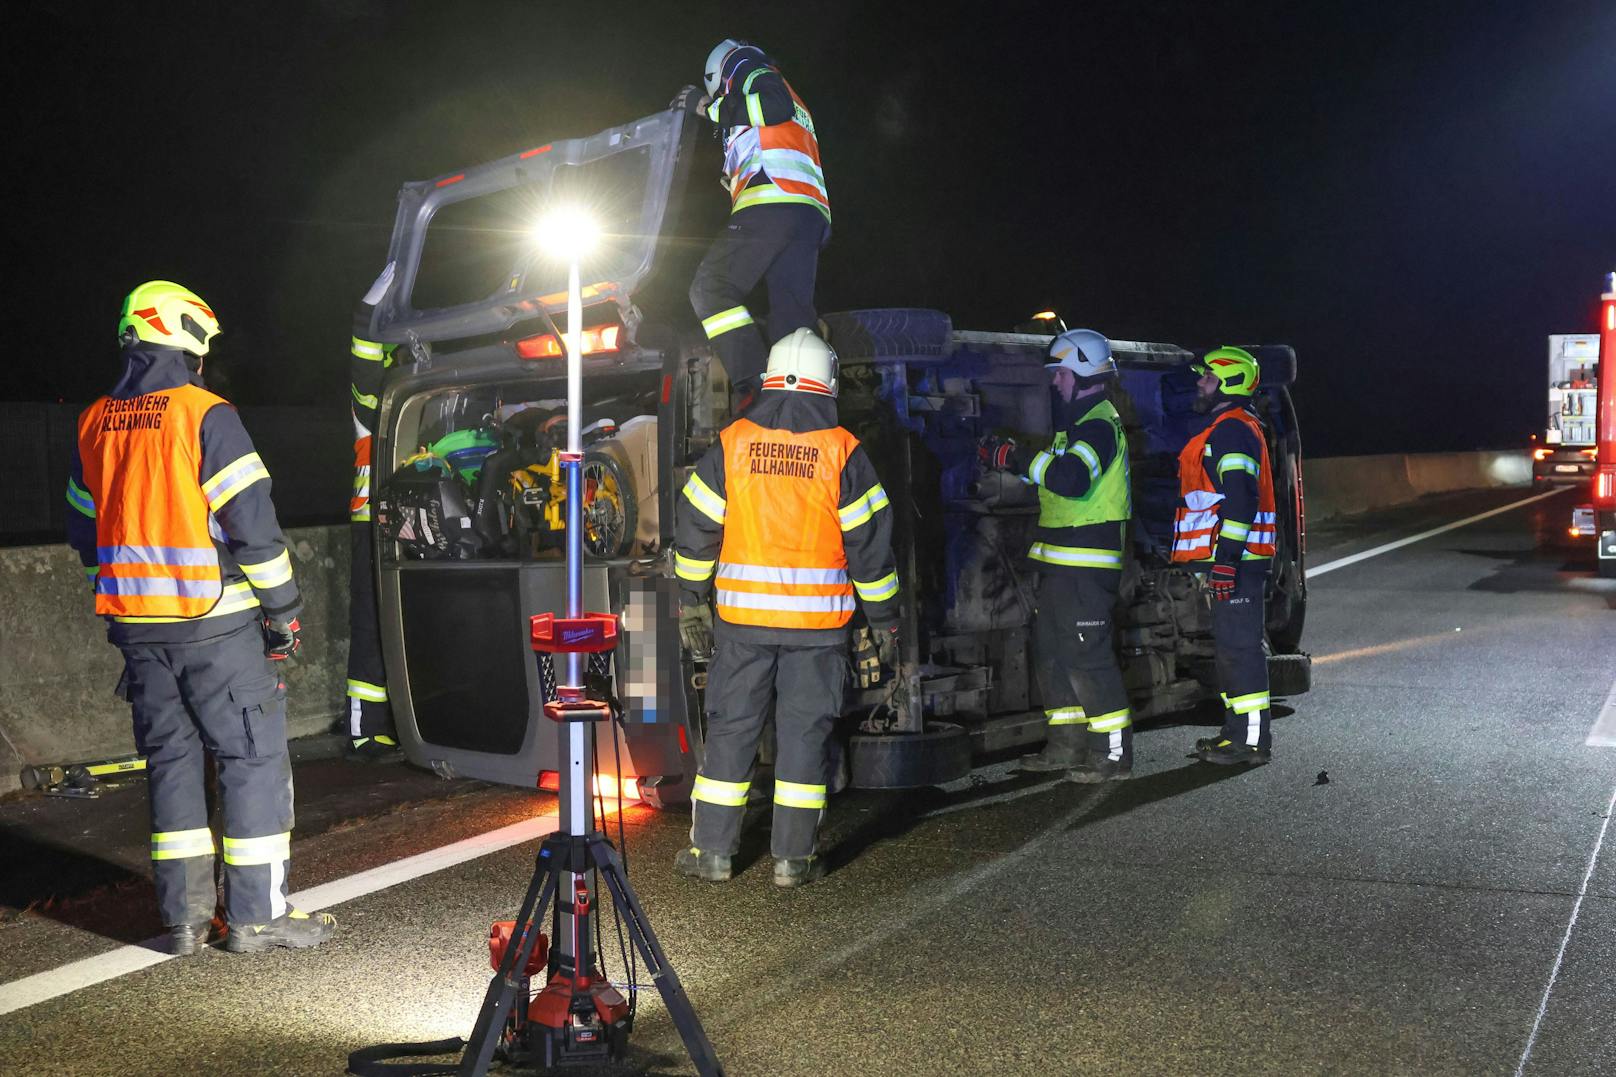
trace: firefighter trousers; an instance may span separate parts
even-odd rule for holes
[[[1265,591],[1270,562],[1264,559],[1239,562],[1233,595],[1228,600],[1211,602],[1211,619],[1215,645],[1215,666],[1224,712],[1221,738],[1249,747],[1271,750],[1270,702],[1265,649]]]
[[[1058,567],[1041,569],[1037,597],[1034,640],[1040,690],[1051,734],[1062,726],[1085,728],[1095,742],[1103,740],[1107,751],[1131,755],[1131,708],[1114,646],[1113,621],[1122,572],[1112,569]]]
[[[373,525],[369,522],[355,522],[350,525],[350,638],[347,673],[348,735],[355,740],[383,735],[394,736],[394,722],[387,694],[375,583],[372,537]]]
[[[690,301],[731,381],[739,390],[754,389],[766,368],[769,345],[803,326],[818,332],[814,296],[819,253],[829,238],[829,223],[819,209],[802,203],[753,206],[733,214],[700,263],[690,289]],[[766,341],[745,302],[760,281],[766,282],[769,306]]]
[[[214,842],[209,826],[204,751],[214,755],[221,804],[226,915],[231,924],[262,924],[285,914],[293,810],[292,779],[287,742],[284,684],[264,653],[263,631],[255,621],[223,637],[198,643],[122,645],[125,667],[119,690],[132,705],[135,740],[147,763],[155,884],[164,925],[195,924],[212,918],[216,903]]]
[[[692,846],[700,850],[731,856],[737,851],[756,753],[771,700],[774,704],[776,747],[771,853],[782,860],[814,856],[818,828],[828,797],[829,744],[841,709],[849,671],[846,644],[807,646],[755,644],[724,639],[720,624],[708,680],[707,731],[704,759],[693,790]]]

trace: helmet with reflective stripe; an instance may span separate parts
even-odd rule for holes
[[[209,305],[194,293],[180,285],[167,281],[150,281],[137,287],[125,299],[118,328],[120,343],[127,344],[139,341],[183,350],[200,358],[208,353],[211,339],[220,332],[219,322]]]
[[[1115,373],[1117,369],[1108,339],[1098,332],[1086,329],[1073,329],[1065,332],[1054,338],[1050,348],[1048,367],[1064,367],[1080,378],[1090,378]]]
[[[1197,375],[1204,376],[1210,374],[1218,378],[1222,395],[1234,397],[1250,397],[1257,386],[1260,376],[1260,369],[1257,360],[1247,351],[1237,347],[1223,346],[1209,352],[1191,368]]]
[[[704,82],[708,96],[717,96],[729,61],[737,50],[746,49],[756,52],[759,59],[764,58],[762,51],[746,42],[727,38],[711,49],[704,66]]]
[[[833,349],[808,328],[799,328],[776,343],[771,349],[762,388],[766,390],[787,390],[836,397],[839,361]]]

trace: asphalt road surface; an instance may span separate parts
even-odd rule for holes
[[[1314,531],[1306,649],[1314,655],[1314,690],[1280,707],[1271,766],[1233,774],[1186,757],[1216,719],[1202,712],[1142,727],[1134,781],[1094,789],[1013,774],[992,760],[953,790],[835,797],[826,824],[832,874],[800,892],[777,891],[759,828],[728,886],[676,878],[669,867],[689,817],[635,806],[627,812],[630,875],[729,1075],[1432,1073],[1616,1073],[1616,836],[1608,834],[1616,781],[1616,582],[1594,578],[1590,552],[1563,537],[1572,497],[1560,493],[1352,562],[1350,556],[1529,498],[1516,490],[1456,495]],[[293,876],[304,906],[330,906],[341,934],[317,952],[169,959],[139,944],[160,931],[151,907],[141,781],[90,802],[20,796],[0,805],[0,1074],[335,1074],[361,1045],[467,1034],[487,982],[486,925],[515,913],[553,797],[472,783],[446,783],[406,767],[350,768],[314,745],[303,744]],[[694,1072],[658,997],[645,990],[623,1074]]]

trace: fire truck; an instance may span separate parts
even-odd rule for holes
[[[1599,308],[1598,398],[1595,455],[1588,502],[1574,508],[1571,529],[1572,536],[1593,538],[1595,544],[1597,571],[1603,577],[1616,577],[1616,272],[1607,274]]]
[[[731,386],[690,312],[686,295],[694,263],[728,207],[714,191],[683,197],[695,151],[694,120],[672,109],[585,137],[542,144],[494,162],[403,185],[372,337],[395,347],[380,399],[374,454],[377,582],[390,695],[408,759],[443,774],[540,787],[555,780],[557,742],[541,710],[555,688],[554,671],[529,649],[528,618],[564,605],[558,444],[566,422],[562,336],[568,266],[552,262],[532,244],[531,224],[553,207],[585,208],[603,237],[583,268],[585,607],[619,617],[619,647],[590,668],[593,684],[619,703],[617,738],[596,751],[605,792],[662,806],[686,800],[703,748],[705,665],[681,646],[671,545],[678,492],[732,415]],[[1045,358],[1049,335],[962,329],[942,310],[880,309],[826,314],[820,327],[841,358],[840,418],[868,447],[893,504],[907,653],[898,671],[870,669],[870,648],[843,705],[847,776],[858,787],[914,788],[962,779],[980,754],[1035,744],[1045,735],[1032,643],[1033,587],[1024,553],[1039,509],[1029,487],[979,466],[975,446],[985,432],[1012,432],[1032,443],[1051,434]],[[1150,718],[1216,700],[1209,602],[1199,577],[1169,562],[1178,452],[1192,434],[1196,351],[1168,343],[1114,340],[1132,462],[1134,515],[1117,616],[1119,654],[1136,716]],[[1280,520],[1266,616],[1274,694],[1295,695],[1310,687],[1309,657],[1299,651],[1306,607],[1301,439],[1290,395],[1297,359],[1289,346],[1249,343],[1263,370],[1254,403],[1267,428]]]

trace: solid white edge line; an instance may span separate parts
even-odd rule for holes
[[[1565,487],[1551,490],[1454,522],[1329,562],[1319,566],[1306,568],[1305,576],[1310,579],[1411,544],[1512,510],[1565,492],[1573,487]]]
[[[1607,697],[1599,716],[1585,741],[1585,746],[1598,747],[1616,747],[1616,682],[1613,682],[1611,691]]]
[[[553,811],[304,890],[289,896],[290,904],[303,911],[316,911],[359,898],[432,873],[542,837],[558,828],[558,815]],[[172,959],[165,935],[126,946],[0,985],[0,1016],[135,972]]]
[[[1532,1029],[1515,1072],[1516,1077],[1522,1077],[1545,1018],[1551,995],[1561,968],[1568,945],[1580,914],[1580,910],[1599,857],[1602,845],[1608,831],[1612,815],[1616,810],[1616,789],[1613,789],[1606,813],[1574,903],[1569,921],[1542,997]]]

